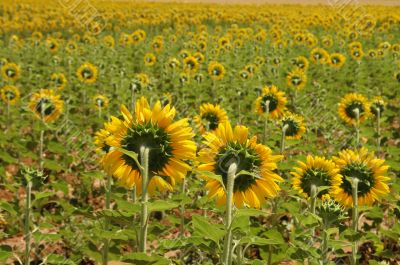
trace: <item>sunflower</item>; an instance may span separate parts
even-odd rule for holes
[[[170,58],[167,63],[167,66],[171,69],[173,70],[179,67],[180,65],[179,59],[178,61],[176,58]]]
[[[19,101],[20,97],[20,92],[18,88],[15,86],[7,85],[0,89],[1,98],[5,104],[14,105]]]
[[[333,162],[322,157],[308,155],[305,162],[297,161],[298,167],[293,167],[294,171],[290,172],[293,177],[292,181],[293,189],[297,191],[306,198],[311,197],[311,185],[315,185],[317,188],[320,187],[327,186],[329,187],[333,185],[333,183],[337,183],[341,181],[341,176],[338,174],[339,170]],[[318,193],[318,198],[328,195],[329,191],[327,190],[323,190]]]
[[[383,196],[389,193],[389,189],[387,182],[391,179],[385,175],[389,167],[390,166],[385,165],[385,160],[381,159],[375,158],[373,153],[369,153],[365,147],[358,150],[343,150],[338,155],[332,158],[340,170],[339,174],[342,176],[341,181],[333,184],[332,189],[332,194],[337,201],[341,202],[344,206],[349,207],[353,206],[352,191],[352,186],[351,179],[356,177],[359,181],[358,186],[358,205],[370,205],[379,200]]]
[[[161,50],[162,50],[164,46],[164,42],[162,37],[160,36],[156,36],[152,42],[151,44],[151,48],[157,53],[161,52]]]
[[[152,66],[156,63],[157,59],[155,55],[152,53],[146,53],[144,57],[144,62],[146,66]]]
[[[68,41],[68,43],[67,43],[65,48],[67,52],[71,54],[72,53],[77,50],[78,46],[77,46],[76,42],[71,40],[72,41]]]
[[[210,62],[208,66],[208,73],[211,78],[211,79],[216,80],[220,80],[224,77],[226,70],[225,72],[225,68],[221,63],[213,61],[214,62]]]
[[[50,81],[52,85],[55,89],[62,90],[64,89],[67,83],[67,80],[64,74],[62,73],[53,73],[50,78]]]
[[[360,60],[364,57],[364,53],[362,49],[353,49],[352,51],[351,49],[350,56],[356,61],[362,61]]]
[[[354,93],[351,93],[344,96],[339,104],[338,109],[339,117],[345,122],[350,125],[355,125],[357,121],[356,110],[357,109],[359,113],[359,122],[361,123],[365,121],[370,115],[370,105],[365,97],[362,95]]]
[[[287,100],[284,92],[280,91],[279,90],[276,86],[273,85],[269,87],[267,86],[263,88],[261,96],[256,99],[256,111],[260,114],[264,114],[267,110],[266,103],[268,100],[269,104],[268,111],[268,116],[274,119],[280,118],[283,114]]]
[[[253,75],[246,70],[244,69],[239,72],[239,76],[242,80],[246,80],[252,77],[252,76]]]
[[[33,111],[37,118],[41,119],[45,122],[52,122],[56,120],[62,114],[63,106],[64,102],[61,100],[59,95],[55,95],[53,90],[46,89],[42,89],[38,92],[33,94],[30,99],[29,108]]]
[[[309,62],[306,57],[302,56],[300,56],[296,57],[293,61],[293,64],[300,69],[304,71],[308,70],[309,66]]]
[[[193,56],[187,56],[183,61],[183,63],[184,71],[188,73],[189,74],[193,74],[197,72],[199,68],[199,63],[195,57]]]
[[[288,139],[300,139],[304,133],[305,131],[304,118],[301,116],[297,114],[292,113],[288,111],[286,112],[285,112],[283,117],[282,120],[282,127],[283,129],[286,125],[285,137]]]
[[[377,116],[378,114],[378,109],[381,116],[382,113],[385,109],[386,104],[382,98],[382,97],[377,96],[372,99],[370,107],[370,111],[373,115]]]
[[[172,105],[172,101],[173,97],[171,93],[167,92],[168,93],[164,93],[160,99],[160,101],[163,107],[167,106],[168,104]]]
[[[337,69],[340,69],[344,64],[346,60],[346,57],[343,55],[339,53],[334,53],[330,55],[329,60],[329,65]]]
[[[228,121],[224,124],[221,123],[215,131],[205,134],[204,139],[204,143],[207,147],[201,150],[199,154],[198,160],[200,164],[198,168],[202,177],[207,180],[206,188],[209,190],[209,197],[217,199],[217,202],[220,206],[226,202],[226,196],[224,188],[227,183],[227,173],[230,166],[233,162],[237,164],[237,173],[244,171],[246,172],[236,176],[234,182],[234,193],[233,198],[235,207],[250,206],[248,207],[260,208],[266,197],[273,197],[277,195],[280,188],[276,182],[283,182],[283,179],[274,172],[278,168],[276,163],[284,157],[277,155],[272,155],[272,151],[267,147],[259,143],[258,145],[256,135],[248,140],[248,128],[244,126],[237,126],[233,129]],[[221,176],[224,186],[218,181],[201,174],[202,171],[212,172]]]
[[[98,70],[97,67],[90,63],[84,63],[77,69],[76,74],[79,80],[83,83],[88,84],[92,84],[96,82],[98,74]]]
[[[310,56],[310,60],[315,64],[324,64],[328,62],[329,60],[329,54],[325,49],[321,48],[315,48],[311,51]]]
[[[394,75],[395,80],[397,80],[400,84],[400,72],[396,72]]]
[[[93,106],[98,109],[100,108],[105,109],[107,108],[109,104],[109,100],[106,96],[99,94],[94,97],[93,98]]]
[[[46,40],[46,46],[50,52],[54,53],[57,52],[58,48],[59,48],[59,44],[57,40],[53,38],[49,38],[47,39]]]
[[[102,41],[105,47],[106,47],[111,49],[115,47],[115,41],[114,37],[110,35],[105,35],[107,36],[103,37]]]
[[[287,84],[290,88],[293,88],[297,90],[300,90],[304,88],[306,84],[307,78],[306,74],[300,69],[297,68],[287,74],[286,78]]]
[[[200,106],[200,114],[196,116],[195,116],[194,120],[196,123],[199,129],[200,133],[204,133],[207,131],[213,131],[217,129],[219,125],[219,124],[224,123],[228,121],[228,118],[226,113],[224,109],[223,109],[218,105],[214,105],[210,103],[205,103]]]
[[[123,121],[109,128],[111,135],[107,137],[106,144],[113,148],[104,159],[104,164],[106,171],[121,181],[121,183],[128,187],[136,186],[139,192],[141,192],[141,175],[137,164],[131,157],[123,153],[119,148],[138,154],[138,161],[141,161],[140,149],[144,146],[150,149],[149,156],[149,174],[150,178],[148,190],[152,195],[158,187],[161,190],[171,190],[175,186],[176,182],[182,180],[191,168],[185,161],[190,160],[195,158],[196,150],[196,144],[192,140],[193,134],[186,118],[175,122],[173,120],[176,113],[175,109],[169,105],[162,107],[160,101],[156,102],[152,109],[150,107],[146,99],[143,97],[135,104],[135,111],[132,115],[125,106],[121,106],[121,112],[123,117]]]
[[[10,81],[15,81],[19,79],[21,71],[20,72],[20,68],[17,64],[13,63],[5,63],[1,68],[1,73],[4,79]]]

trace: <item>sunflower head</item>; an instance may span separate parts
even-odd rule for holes
[[[304,118],[301,116],[297,114],[292,113],[288,111],[283,115],[282,122],[282,129],[285,129],[285,137],[288,139],[300,139],[304,133],[306,129],[305,130]]]
[[[109,100],[106,96],[99,94],[94,97],[93,98],[93,106],[98,109],[105,109],[107,108],[109,104]]]
[[[62,73],[53,73],[50,78],[50,82],[51,84],[55,89],[62,90],[64,89],[67,83],[67,80],[64,74]]]
[[[343,221],[348,218],[347,213],[345,207],[333,199],[327,194],[322,197],[322,201],[320,206],[318,208],[318,215],[326,222],[331,226],[337,225]]]
[[[42,89],[38,92],[33,94],[30,99],[29,107],[35,115],[38,118],[42,120],[47,123],[48,122],[52,122],[58,119],[62,112],[64,103],[61,99],[60,96],[55,94],[53,90],[46,89]]]
[[[359,122],[361,123],[365,121],[370,115],[370,104],[367,100],[362,94],[351,93],[344,96],[339,104],[338,110],[339,116],[343,121],[350,125],[356,125],[357,121],[357,114],[359,117]]]
[[[149,190],[150,194],[154,193],[157,188],[160,190],[172,190],[176,183],[184,178],[186,174],[191,168],[186,161],[194,159],[196,151],[196,144],[192,141],[193,133],[186,119],[174,121],[176,110],[168,104],[164,108],[158,100],[152,108],[151,108],[144,96],[136,102],[134,113],[130,113],[125,106],[121,106],[122,120],[106,128],[110,135],[106,140],[106,144],[111,147],[110,151],[104,158],[104,166],[106,171],[121,181],[124,186],[131,187],[135,185],[140,193],[141,191],[141,174],[138,166],[135,160],[130,156],[125,153],[125,151],[136,153],[138,157],[137,161],[141,161],[141,148],[145,147],[149,149],[149,161],[151,161],[149,168],[150,181],[149,184]]]
[[[213,131],[217,129],[220,123],[224,123],[228,121],[228,118],[226,113],[224,109],[223,109],[218,105],[214,105],[210,103],[205,103],[200,106],[200,114],[196,116],[195,116],[194,120],[196,123],[200,132],[200,133],[204,133],[208,131]]]
[[[267,115],[272,118],[276,119],[280,118],[283,114],[285,109],[285,105],[287,101],[286,97],[284,92],[280,91],[276,86],[272,85],[273,86],[267,86],[262,89],[262,94],[257,98],[256,103],[256,111],[260,114],[264,114],[268,111]]]
[[[298,68],[297,68],[290,72],[289,72],[286,78],[287,84],[289,87],[294,89],[299,90],[303,89],[305,86],[307,81],[307,77],[304,71]]]
[[[309,62],[307,58],[303,56],[299,56],[295,58],[292,62],[295,66],[304,71],[306,71],[309,67]]]
[[[211,78],[211,79],[216,80],[220,80],[224,77],[225,73],[225,68],[221,63],[213,61],[214,62],[209,63],[208,68],[208,73]]]
[[[153,66],[157,61],[157,60],[156,56],[152,53],[146,53],[144,57],[144,64],[147,66]]]
[[[311,186],[314,185],[317,189],[321,187],[331,187],[332,184],[338,182],[341,178],[339,174],[338,175],[339,170],[333,162],[322,157],[314,156],[307,156],[306,162],[298,161],[298,165],[291,173],[293,177],[292,183],[293,185],[293,189],[298,191],[302,195],[307,198],[311,197]],[[322,198],[323,196],[328,194],[328,190],[323,190],[318,193],[318,198]]]
[[[77,70],[76,74],[79,80],[83,83],[88,84],[92,84],[96,82],[98,74],[98,70],[97,67],[92,64],[88,63],[84,63],[86,64],[82,64]]]
[[[373,115],[377,116],[378,114],[378,112],[380,116],[385,109],[386,104],[382,97],[377,96],[372,99],[370,107],[370,110]]]
[[[358,150],[342,150],[337,156],[333,157],[333,160],[340,170],[339,173],[342,176],[341,181],[334,183],[332,187],[332,193],[337,201],[350,208],[353,204],[352,193],[352,179],[358,179],[358,203],[361,205],[370,205],[379,200],[383,196],[389,193],[389,188],[387,183],[390,179],[386,174],[389,166],[385,165],[385,161],[381,159],[375,158],[373,153],[368,152],[367,148],[362,148]]]
[[[185,58],[183,62],[184,67],[184,71],[190,74],[193,74],[197,72],[199,68],[199,63],[196,58],[197,57],[191,56],[189,56]]]
[[[17,64],[13,63],[5,63],[1,68],[1,73],[2,75],[5,80],[14,81],[18,80],[20,76],[21,72],[20,68]]]
[[[16,104],[19,101],[20,97],[20,93],[19,89],[15,86],[7,85],[0,89],[1,99],[2,99],[4,103],[12,105]]]
[[[343,66],[346,60],[346,57],[343,55],[339,53],[332,53],[329,58],[329,62],[330,66],[335,67],[333,68],[339,69]]]
[[[310,54],[310,59],[313,63],[318,64],[324,64],[328,62],[329,58],[329,54],[325,49],[321,48],[316,48],[312,50]]]
[[[200,151],[198,160],[200,164],[197,169],[201,172],[205,171],[212,172],[217,175],[221,176],[222,183],[214,179],[207,178],[205,175],[202,175],[207,181],[206,187],[209,191],[209,197],[217,199],[217,204],[224,204],[226,200],[226,196],[224,188],[227,184],[228,170],[233,162],[237,165],[237,174],[234,181],[234,203],[236,207],[249,206],[249,207],[260,208],[266,197],[275,197],[280,189],[277,183],[284,180],[274,172],[277,168],[276,162],[283,158],[279,155],[273,155],[271,150],[267,147],[257,143],[256,137],[248,138],[248,128],[244,126],[236,126],[233,130],[230,124],[226,121],[225,125],[221,123],[215,131],[205,134],[204,139],[205,148]]]

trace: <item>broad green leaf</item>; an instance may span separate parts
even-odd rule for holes
[[[221,229],[219,225],[209,223],[208,219],[202,216],[196,215],[195,214],[192,218],[192,222],[195,233],[210,239],[213,241],[219,246],[219,242],[225,234],[225,230]]]
[[[162,200],[156,200],[158,201],[149,202],[148,204],[148,208],[149,212],[158,211],[163,211],[168,210],[179,207],[179,204],[174,202],[170,202]]]

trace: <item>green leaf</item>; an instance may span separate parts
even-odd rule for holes
[[[281,243],[273,239],[268,238],[264,238],[255,236],[247,236],[249,237],[244,237],[240,240],[240,244],[251,244],[260,246],[269,245],[280,245]]]
[[[219,227],[221,226],[219,225],[209,223],[207,218],[198,215],[194,215],[192,218],[192,222],[195,233],[199,234],[200,235],[212,240],[213,241],[218,245],[221,238],[225,235],[225,231]]]
[[[131,262],[136,265],[169,265],[170,261],[169,260],[159,256],[153,255],[149,256],[144,253],[132,253],[125,255],[122,257],[122,261],[129,262]]]
[[[272,240],[276,242],[276,244],[285,244],[285,241],[280,232],[275,229],[271,229],[263,233],[263,236],[267,237],[267,238]]]
[[[63,154],[66,153],[67,149],[66,150],[65,146],[60,143],[52,141],[46,145],[47,150],[48,150],[53,153],[59,154]]]
[[[45,159],[44,162],[44,168],[58,172],[62,170],[63,170],[63,168],[60,164],[59,162],[52,160]]]
[[[206,171],[196,171],[196,175],[197,174],[201,176],[208,177],[206,178],[212,179],[217,181],[224,187],[225,187],[223,182],[222,177],[221,175],[218,175],[212,172]]]
[[[49,197],[55,195],[55,193],[53,192],[37,192],[39,193],[35,193],[34,196],[35,200],[39,200],[43,198]]]
[[[148,204],[148,208],[149,212],[158,211],[162,211],[169,210],[175,208],[176,208],[180,205],[178,203],[165,201],[163,200],[156,200],[158,201],[149,202]]]
[[[16,163],[17,161],[17,159],[13,157],[7,152],[0,152],[0,160],[2,160],[7,163],[9,164]]]
[[[129,151],[125,149],[121,148],[116,148],[117,151],[121,152],[126,155],[133,159],[136,163],[139,169],[142,169],[142,167],[139,161],[138,160],[138,154],[132,151]]]
[[[235,217],[246,216],[250,217],[250,216],[254,217],[266,215],[267,213],[261,210],[250,208],[246,208],[242,209],[238,209],[235,214]]]
[[[17,212],[16,212],[11,204],[5,201],[0,201],[0,209],[2,209],[10,213],[11,215],[16,216],[17,214]]]

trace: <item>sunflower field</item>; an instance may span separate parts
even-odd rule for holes
[[[123,0],[1,0],[0,8],[0,264],[135,264],[142,265],[195,264],[252,265],[335,264],[400,264],[400,6],[370,6],[329,0],[323,5],[154,3]]]

